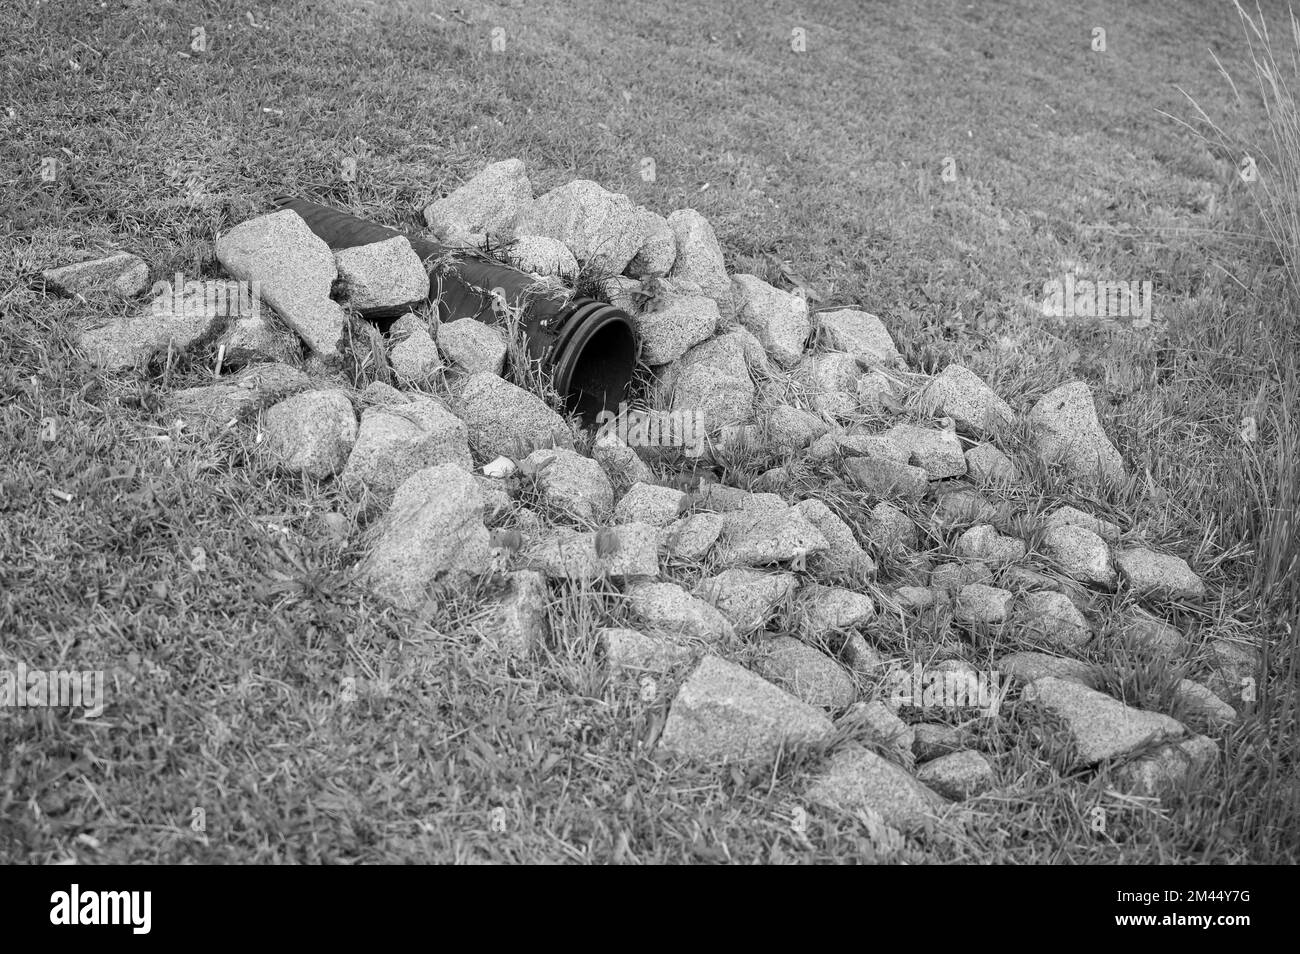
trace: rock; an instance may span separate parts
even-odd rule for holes
[[[724,334],[694,347],[683,356],[680,370],[672,394],[671,410],[677,413],[698,412],[711,432],[734,423],[743,423],[752,415],[755,389],[744,359],[744,348],[739,338],[733,334]]]
[[[807,797],[813,802],[846,814],[856,815],[866,810],[875,811],[889,824],[897,828],[910,831],[931,829],[946,804],[941,797],[922,785],[905,770],[858,744],[849,744],[840,748],[832,758],[827,769],[808,790]]]
[[[46,286],[71,297],[85,297],[104,292],[120,297],[129,298],[137,295],[148,287],[149,266],[144,260],[130,253],[119,251],[104,257],[77,262],[45,270],[41,274]]]
[[[581,532],[566,528],[539,528],[538,532],[548,532],[548,538],[530,544],[521,555],[522,564],[552,577],[581,581],[592,581],[607,577],[616,580],[653,578],[659,575],[657,536],[653,527],[639,523],[631,523],[596,531]]]
[[[611,670],[639,670],[662,671],[687,661],[694,655],[690,647],[677,644],[665,638],[643,634],[636,630],[624,628],[601,628],[596,634],[607,662]]]
[[[991,571],[985,563],[944,563],[937,566],[931,571],[929,581],[931,588],[938,591],[952,592],[971,584],[992,585],[994,577]]]
[[[801,360],[805,343],[811,330],[806,301],[803,297],[779,290],[753,275],[742,274],[731,277],[731,290],[738,320],[755,335],[767,353],[783,367],[794,367]]]
[[[1072,766],[1078,768],[1126,754],[1150,742],[1179,738],[1186,732],[1180,723],[1167,716],[1130,707],[1109,696],[1074,682],[1048,676],[1033,681],[1025,690],[1026,697],[1038,703],[1063,721],[1073,743]]]
[[[890,428],[883,436],[906,449],[909,463],[924,470],[932,480],[964,475],[966,469],[966,463],[959,439],[954,431],[923,427],[907,424],[900,424]]]
[[[1099,683],[1096,668],[1079,660],[1054,656],[1037,652],[1017,652],[1000,658],[997,663],[998,670],[1010,677],[1026,683],[1048,676],[1077,683],[1090,688],[1096,688]]]
[[[1061,585],[1053,578],[1033,570],[1023,567],[1011,566],[1002,569],[999,584],[1005,588],[1015,591],[1039,591],[1043,590],[1060,591]]]
[[[962,801],[981,794],[994,785],[994,769],[984,756],[972,750],[964,750],[940,756],[923,765],[917,772],[917,779],[941,795],[955,801]]]
[[[954,609],[954,617],[961,622],[993,624],[1005,621],[1008,617],[1013,596],[1009,591],[977,583],[972,583],[961,587],[957,594]]]
[[[629,612],[651,629],[669,635],[703,640],[712,643],[732,639],[735,634],[733,626],[720,611],[707,602],[692,595],[674,583],[638,582],[629,585],[626,591]]]
[[[172,419],[178,418],[189,424],[241,422],[253,416],[260,410],[276,403],[293,394],[311,388],[311,380],[299,370],[280,364],[264,364],[251,367],[211,384],[184,389],[174,392],[168,402],[168,413]]]
[[[746,568],[732,568],[702,580],[696,590],[697,595],[717,608],[732,624],[737,634],[746,635],[764,626],[778,608],[793,596],[799,585],[797,577],[790,573],[772,573]]]
[[[430,281],[425,266],[405,236],[398,235],[389,239],[334,251],[334,258],[345,302],[362,313],[410,308],[424,303],[429,297]]]
[[[670,276],[697,283],[705,295],[716,300],[724,319],[735,313],[731,295],[731,283],[727,273],[722,251],[713,229],[703,215],[692,209],[676,210],[668,216],[667,221],[674,234],[676,246],[676,260]]]
[[[983,494],[976,490],[963,488],[940,494],[937,499],[934,514],[935,521],[938,526],[945,529],[966,524],[995,522],[999,519],[1000,513],[999,508],[988,500]]]
[[[641,344],[641,360],[648,365],[666,364],[680,358],[696,345],[709,339],[717,329],[720,319],[717,305],[712,299],[701,295],[669,297],[653,310],[646,310],[635,314],[633,319],[639,333]]]
[[[246,283],[220,281],[204,282],[191,281],[176,289],[171,283],[159,282],[154,287],[161,292],[144,308],[123,316],[115,316],[106,323],[82,332],[78,337],[78,344],[94,365],[110,368],[127,368],[168,350],[182,351],[215,337],[238,315],[256,313],[257,301]]]
[[[267,412],[265,429],[267,449],[281,465],[293,471],[321,478],[331,476],[343,469],[357,437],[358,427],[352,405],[345,391],[330,389],[304,392],[276,404]]]
[[[929,490],[928,473],[921,468],[873,457],[856,457],[844,460],[843,466],[846,474],[872,496],[914,500],[920,500]]]
[[[1221,730],[1235,721],[1237,717],[1236,711],[1232,706],[1218,698],[1208,687],[1189,679],[1181,679],[1175,689],[1175,698],[1180,702],[1191,720],[1201,722],[1215,730]]]
[[[718,513],[699,513],[679,520],[666,529],[661,536],[662,546],[672,558],[682,561],[697,561],[705,558],[721,535],[724,525],[724,518]]]
[[[788,453],[801,449],[806,446],[814,439],[826,433],[829,427],[822,419],[806,411],[787,405],[779,405],[769,414],[767,422],[772,445]]]
[[[853,703],[857,693],[852,680],[835,661],[818,650],[792,637],[779,636],[762,640],[757,646],[762,654],[755,662],[755,670],[765,678],[782,687],[804,702],[822,708],[842,708]]]
[[[851,671],[860,675],[869,676],[885,664],[879,652],[869,645],[861,634],[857,632],[847,632],[840,650],[841,658]]]
[[[1152,753],[1118,767],[1111,773],[1118,789],[1146,796],[1154,796],[1180,785],[1189,774],[1209,771],[1218,759],[1219,751],[1214,741],[1204,736],[1194,736],[1185,740],[1161,746]]]
[[[806,639],[817,640],[830,634],[866,624],[875,614],[874,602],[866,595],[844,588],[813,583],[804,587],[801,593],[801,612],[800,631]]]
[[[490,372],[477,372],[470,376],[461,394],[462,416],[468,428],[471,449],[482,459],[488,460],[505,455],[519,460],[533,449],[553,442],[562,447],[572,448],[572,433],[562,417],[536,396]]]
[[[611,193],[591,180],[576,180],[539,196],[520,216],[516,224],[516,231],[521,234],[551,237],[565,243],[580,264],[592,263],[612,275],[622,274],[639,250],[642,241],[637,210],[626,195]]]
[[[1046,517],[1044,525],[1048,527],[1063,526],[1080,526],[1090,531],[1108,542],[1117,542],[1121,534],[1119,526],[1112,522],[1107,521],[1067,505],[1059,507]]]
[[[510,572],[508,588],[504,596],[492,605],[484,626],[486,638],[496,643],[507,656],[519,657],[528,655],[537,646],[544,642],[548,633],[547,608],[550,597],[545,578],[541,573],[529,570]]]
[[[366,407],[378,405],[408,404],[411,399],[408,395],[385,383],[378,381],[371,381],[362,391],[359,396],[360,403]]]
[[[302,361],[302,344],[297,335],[288,330],[272,312],[267,314],[241,315],[232,319],[218,338],[216,343],[223,355],[223,367],[235,369],[259,363],[273,362],[292,365]]]
[[[1182,558],[1171,555],[1158,553],[1142,548],[1132,548],[1119,551],[1115,559],[1120,574],[1131,589],[1141,596],[1163,595],[1178,599],[1202,599],[1205,594],[1205,585]]]
[[[966,451],[964,455],[968,475],[976,482],[983,485],[993,485],[1015,483],[1021,479],[1020,471],[1015,464],[1006,454],[989,444],[980,444]]]
[[[490,478],[476,475],[475,479],[481,491],[485,517],[486,522],[492,522],[508,512],[512,503],[512,498],[504,486],[504,482]]]
[[[592,457],[604,468],[616,495],[624,495],[635,483],[652,484],[655,479],[653,473],[632,448],[625,443],[609,425],[602,425],[597,434],[591,450]]]
[[[615,519],[618,523],[641,522],[657,527],[666,527],[678,520],[687,495],[674,488],[637,482],[619,500],[615,508]]]
[[[976,374],[963,366],[953,364],[948,366],[929,383],[922,395],[921,403],[935,413],[952,419],[959,426],[979,434],[997,430],[1014,420],[1015,415],[1011,407]]]
[[[864,373],[854,355],[841,352],[805,355],[798,365],[796,375],[815,411],[828,417],[844,417],[857,413],[856,382]]]
[[[913,749],[915,738],[913,728],[906,723],[882,701],[877,699],[870,702],[856,705],[842,721],[842,725],[850,725],[859,731],[890,760],[910,768],[914,762]]]
[[[700,485],[698,492],[698,506],[722,513],[744,510],[778,510],[788,506],[783,499],[776,495],[768,493],[754,493],[715,482],[707,482]]]
[[[1026,551],[1025,543],[1017,538],[999,534],[992,525],[982,524],[968,529],[958,537],[955,546],[955,551],[958,555],[991,563],[1015,562],[1024,558]]]
[[[468,472],[472,467],[467,440],[466,426],[454,415],[432,398],[422,398],[404,404],[372,406],[363,412],[358,436],[342,475],[343,484],[353,488],[369,487],[381,492],[393,490],[417,472],[445,463]]]
[[[1209,645],[1213,670],[1207,683],[1219,698],[1232,705],[1249,706],[1256,699],[1256,679],[1261,663],[1259,655],[1255,649],[1222,639],[1213,639]]]
[[[1062,463],[1070,475],[1081,480],[1092,481],[1099,475],[1114,480],[1122,478],[1124,472],[1122,458],[1107,436],[1098,419],[1091,391],[1085,382],[1075,382],[1059,387],[1041,398],[1028,415],[1035,451],[1045,461]]]
[[[536,471],[536,488],[543,502],[550,507],[587,522],[601,522],[613,514],[613,489],[604,471],[597,462],[566,448],[536,450],[525,459],[524,466]]]
[[[532,203],[532,187],[525,173],[524,163],[517,158],[491,164],[449,195],[435,201],[425,208],[424,215],[429,227],[440,237],[478,233],[489,234],[509,234],[518,218]]]
[[[407,386],[428,385],[443,367],[438,348],[428,330],[410,314],[393,325],[394,331],[403,320],[412,319],[402,330],[407,331],[404,338],[389,348],[389,361],[396,379]]]
[[[659,744],[669,751],[711,762],[769,758],[789,743],[816,743],[825,740],[835,731],[832,722],[822,711],[795,698],[755,674],[712,655],[706,655],[682,685],[670,709]]]
[[[896,589],[895,594],[897,601],[902,608],[915,612],[921,611],[935,606],[940,600],[941,592],[946,599],[947,590],[959,588],[956,586],[941,586],[938,592],[929,588],[913,586],[901,586]]]
[[[220,237],[216,244],[216,256],[228,273],[240,281],[259,282],[260,296],[304,342],[314,355],[327,356],[336,354],[346,321],[344,310],[329,297],[337,272],[333,253],[323,239],[317,237],[295,211],[283,210],[242,223]]]
[[[408,477],[397,489],[376,542],[361,568],[362,574],[379,596],[407,609],[421,604],[427,598],[429,587],[438,583],[456,584],[486,569],[490,562],[489,535],[483,523],[481,495],[471,473],[456,464],[446,463],[420,470]]]
[[[643,283],[639,281],[623,276],[613,276],[606,279],[604,283],[605,294],[610,304],[623,311],[630,316],[635,316],[641,309],[640,293],[643,289]]]
[[[912,750],[915,760],[919,764],[962,750],[968,743],[968,734],[961,729],[947,724],[927,723],[918,723],[913,728],[913,738]]]
[[[867,362],[874,367],[898,367],[903,365],[901,356],[883,323],[878,317],[856,309],[843,309],[835,312],[824,312],[818,315],[817,322],[822,335],[830,349],[848,353]]]
[[[462,318],[440,324],[437,330],[437,342],[441,350],[454,365],[469,374],[487,373],[496,376],[502,375],[508,346],[505,337],[498,328],[473,318]]]
[[[1110,551],[1104,540],[1093,532],[1077,525],[1062,525],[1049,528],[1041,539],[1044,553],[1055,562],[1066,575],[1079,582],[1109,587],[1115,583],[1115,572],[1111,565]]]
[[[571,279],[579,273],[579,265],[573,254],[563,242],[556,238],[534,235],[521,235],[516,237],[507,250],[507,257],[514,266],[522,271],[543,276],[558,276]]]
[[[863,375],[856,380],[855,386],[859,407],[865,411],[873,413],[891,413],[901,405],[902,397],[902,390],[897,381],[884,372],[877,370]]]
[[[643,278],[665,276],[670,272],[676,260],[676,237],[672,228],[664,217],[639,206],[636,210],[637,228],[641,241],[637,252],[626,269],[626,274],[635,278]]]
[[[1063,650],[1077,649],[1088,642],[1092,634],[1087,620],[1066,595],[1056,592],[1029,592],[1023,596],[1017,609],[1017,618],[1031,636]]]
[[[1151,651],[1167,655],[1174,655],[1182,652],[1189,646],[1188,641],[1178,628],[1140,611],[1134,611],[1120,621],[1120,631],[1138,646]]]
[[[879,458],[899,463],[906,464],[908,459],[908,451],[891,438],[880,434],[844,433],[827,435],[818,438],[810,452],[821,459],[828,459],[836,457],[855,457],[859,456]],[[817,445],[827,446],[822,442],[829,442],[829,446],[824,450],[819,449]]]
[[[898,547],[913,549],[919,545],[918,527],[907,514],[892,504],[882,500],[870,509],[868,516],[869,520],[868,537],[878,547],[886,550]]]
[[[875,573],[875,563],[858,542],[851,528],[820,500],[808,499],[798,503],[794,508],[825,540],[827,546],[812,556],[807,565],[814,572],[820,574]]]
[[[804,559],[811,553],[827,549],[828,543],[824,535],[797,508],[787,507],[783,509],[768,509],[733,511],[724,516],[723,531],[718,544],[718,558],[722,563],[730,565],[752,566]]]

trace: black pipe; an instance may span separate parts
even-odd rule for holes
[[[273,199],[278,207],[295,211],[313,232],[335,250],[370,244],[404,234],[430,273],[430,294],[437,303],[440,322],[468,317],[491,324],[501,324],[509,310],[520,315],[520,325],[529,361],[538,362],[569,410],[580,415],[589,426],[604,409],[617,412],[627,393],[635,366],[637,344],[634,326],[627,314],[610,304],[585,297],[570,298],[560,291],[537,290],[537,280],[527,273],[495,261],[472,249],[453,248],[403,233],[304,199],[283,196]],[[396,318],[409,307],[366,313],[367,318]]]

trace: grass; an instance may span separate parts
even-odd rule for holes
[[[542,10],[537,4],[120,2],[28,5],[8,13],[0,71],[0,431],[0,659],[36,666],[105,669],[110,707],[99,721],[31,710],[0,715],[0,860],[39,862],[831,862],[883,860],[1028,863],[1294,862],[1296,858],[1297,451],[1294,170],[1289,99],[1245,79],[1270,60],[1229,3],[1146,10],[1122,3],[886,4],[865,17],[847,0],[709,5],[653,0],[609,16],[592,0]],[[537,191],[587,177],[663,213],[692,205],[715,225],[732,270],[809,287],[819,308],[857,304],[883,317],[913,371],[965,363],[1019,408],[1066,380],[1086,379],[1134,477],[1088,497],[1055,472],[1034,467],[1015,504],[1034,512],[1059,499],[1113,517],[1190,562],[1211,586],[1205,602],[1156,608],[1190,637],[1187,659],[1154,660],[1098,639],[1086,651],[1130,703],[1163,706],[1178,674],[1204,675],[1209,640],[1258,641],[1267,653],[1256,709],[1225,737],[1218,772],[1158,801],[1116,796],[1103,773],[1072,773],[1041,745],[1052,729],[1017,702],[979,737],[998,768],[998,792],[975,801],[969,826],[889,854],[869,823],[810,810],[806,831],[791,823],[823,751],[787,752],[772,765],[715,769],[651,751],[678,673],[665,673],[648,703],[637,680],[609,677],[594,652],[594,630],[626,617],[610,586],[558,586],[550,611],[554,640],[533,658],[507,663],[481,635],[484,588],[406,616],[375,603],[352,578],[376,509],[332,486],[278,474],[257,451],[255,427],[196,434],[173,430],[160,412],[166,392],[210,378],[215,356],[203,351],[121,375],[93,370],[73,347],[76,329],[128,304],[45,296],[38,272],[77,251],[119,245],[144,256],[158,275],[217,276],[213,239],[284,192],[306,195],[396,227],[417,227],[420,208],[493,159],[523,157]],[[1156,319],[1146,330],[1034,313],[1042,283],[1075,269],[1083,277],[1152,279]],[[891,659],[961,655],[979,667],[1019,644],[996,631],[962,644],[946,628],[882,622],[866,635]],[[813,487],[861,531],[860,503],[827,473],[795,471],[787,491]],[[1252,142],[1268,197],[1237,176],[1242,141]],[[779,460],[736,459],[728,475],[743,485]],[[715,567],[684,565],[669,574],[688,584]],[[375,373],[358,336],[357,383]],[[1095,25],[1108,31],[1104,55],[1087,48]],[[807,53],[789,49],[792,27],[807,29]],[[55,182],[38,177],[43,157],[59,159]],[[1246,414],[1258,418],[1258,440],[1239,437]],[[203,25],[211,45],[192,52],[191,29]],[[326,514],[346,519],[346,540],[331,531]],[[937,547],[953,534],[923,525]]]

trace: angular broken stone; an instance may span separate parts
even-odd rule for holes
[[[654,528],[642,523],[630,523],[599,531],[580,531],[564,528],[550,530],[547,538],[528,544],[521,555],[521,563],[550,577],[590,582],[604,577],[616,580],[655,578],[659,573],[657,536]]]
[[[600,522],[611,516],[613,511],[613,489],[604,471],[596,461],[565,448],[536,450],[524,460],[525,466],[536,473],[535,485],[542,501],[551,507],[588,522]]]
[[[672,558],[683,561],[693,561],[702,560],[710,552],[722,533],[724,522],[723,515],[714,513],[699,513],[680,519],[665,529],[661,535],[661,546]]]
[[[745,568],[731,568],[700,581],[695,593],[720,610],[732,624],[738,634],[745,635],[763,627],[779,607],[794,594],[799,585],[798,579],[793,573],[769,572]]]
[[[1026,551],[1025,543],[1017,538],[999,534],[992,525],[982,524],[968,529],[957,538],[954,551],[960,556],[994,563],[1013,562],[1024,558]]]
[[[829,546],[825,536],[793,506],[782,509],[769,509],[734,511],[725,514],[722,534],[718,544],[718,558],[723,564],[753,566],[802,559]]]
[[[1173,555],[1156,553],[1143,548],[1132,548],[1118,551],[1114,557],[1120,574],[1129,587],[1139,595],[1164,595],[1179,599],[1199,599],[1205,596],[1204,582],[1195,574],[1184,560]]]
[[[1236,711],[1232,706],[1220,699],[1206,686],[1189,679],[1181,679],[1175,689],[1175,698],[1179,700],[1190,717],[1204,723],[1213,729],[1220,730],[1235,721],[1237,717]]]
[[[934,516],[936,524],[943,529],[965,524],[994,522],[999,519],[1000,509],[975,489],[963,488],[940,493],[936,501]]]
[[[670,274],[674,277],[697,283],[704,294],[716,301],[724,318],[728,318],[735,312],[731,296],[731,283],[727,273],[721,248],[713,229],[704,216],[693,209],[676,210],[667,217],[667,221],[675,236],[676,248],[676,259]]]
[[[642,240],[639,230],[639,213],[626,195],[609,192],[592,180],[575,180],[537,197],[519,216],[514,227],[519,234],[551,237],[564,242],[580,264],[591,263],[610,274],[621,275],[639,250]]]
[[[674,488],[645,483],[636,483],[621,496],[614,510],[615,520],[620,523],[640,521],[656,527],[665,527],[678,520],[686,497],[683,492]]]
[[[788,452],[803,448],[816,438],[826,433],[829,427],[821,418],[806,411],[787,405],[779,405],[769,414],[767,423],[773,446]]]
[[[844,460],[843,465],[845,473],[871,496],[909,500],[920,500],[929,490],[928,472],[918,467],[873,457],[855,457]]]
[[[636,212],[637,229],[641,241],[637,252],[624,272],[634,278],[643,278],[665,276],[670,272],[676,260],[676,236],[665,218],[642,207],[637,207]]]
[[[814,583],[804,587],[800,595],[800,631],[805,638],[816,640],[833,633],[864,625],[875,615],[875,605],[869,596],[842,587],[828,586]]]
[[[605,470],[616,495],[623,495],[635,484],[652,484],[655,479],[653,473],[640,457],[608,426],[601,427],[592,446],[591,455]]]
[[[993,574],[987,565],[981,562],[975,563],[944,563],[932,568],[929,578],[930,587],[937,591],[953,592],[969,584],[982,584],[990,587],[993,582]]]
[[[193,281],[176,288],[170,283],[156,283],[161,293],[144,307],[129,314],[112,318],[107,323],[84,331],[78,336],[78,343],[91,362],[101,367],[126,368],[168,350],[183,351],[217,335],[237,316],[256,313],[257,303],[247,283],[221,281]],[[230,367],[237,367],[238,363],[231,360]]]
[[[481,495],[471,473],[456,464],[442,464],[415,472],[398,487],[375,544],[360,570],[377,595],[407,609],[421,604],[427,597],[431,586],[438,583],[457,584],[487,568],[490,562],[489,535],[483,521]]]
[[[881,501],[870,509],[868,537],[878,547],[885,549],[896,547],[915,549],[919,544],[919,532],[915,523],[906,513],[887,501]]]
[[[443,354],[457,367],[469,374],[483,372],[498,376],[503,372],[507,349],[505,335],[497,328],[473,318],[462,318],[454,321],[441,323],[437,330],[437,343]]]
[[[738,320],[755,335],[767,353],[779,364],[788,368],[798,364],[802,356],[805,343],[811,330],[806,301],[803,297],[779,290],[753,275],[741,274],[731,277],[731,287]]]
[[[1111,773],[1118,789],[1146,796],[1157,795],[1182,783],[1190,773],[1207,772],[1218,759],[1219,751],[1214,741],[1204,736],[1194,736],[1185,740],[1164,745],[1147,755],[1118,767]]]
[[[359,396],[360,403],[365,407],[380,405],[403,404],[408,403],[411,399],[408,395],[389,385],[379,381],[371,381],[362,391]]]
[[[1030,635],[1052,646],[1066,650],[1075,649],[1087,643],[1091,637],[1091,628],[1087,620],[1068,597],[1058,592],[1027,592],[1020,599],[1016,612],[1016,618]]]
[[[516,237],[507,249],[507,257],[514,266],[522,271],[543,276],[558,276],[570,279],[577,275],[579,268],[578,262],[567,246],[560,239],[535,235],[521,235]]]
[[[841,726],[850,726],[862,735],[893,761],[910,768],[914,761],[913,749],[915,738],[914,729],[906,723],[879,698],[869,702],[856,704],[841,720]]]
[[[432,398],[421,398],[404,404],[372,406],[363,412],[358,436],[341,478],[344,484],[353,488],[370,487],[381,492],[393,490],[416,472],[441,464],[450,464],[468,472],[472,466],[467,440],[466,428],[462,421]]]
[[[544,575],[528,569],[509,573],[507,591],[490,606],[483,628],[486,636],[500,647],[507,656],[518,657],[527,655],[537,646],[544,642],[548,633],[547,612],[549,593]]]
[[[884,371],[876,370],[859,377],[855,384],[857,398],[861,409],[872,413],[895,412],[901,407],[903,392],[897,381]]]
[[[705,656],[682,685],[671,706],[659,744],[668,751],[713,762],[771,758],[786,744],[824,742],[834,731],[834,725],[822,710],[800,701],[752,672],[712,655]]]
[[[671,410],[678,413],[699,413],[708,432],[713,432],[732,424],[743,423],[753,414],[755,387],[744,357],[744,347],[740,338],[731,332],[709,340],[694,347],[683,356],[679,373],[672,390]]]
[[[1098,685],[1098,674],[1095,667],[1076,659],[1053,656],[1043,653],[1025,651],[1002,656],[997,662],[997,669],[1009,677],[1027,683],[1048,676],[1075,682],[1093,689]]]
[[[538,397],[490,372],[478,372],[470,376],[461,393],[462,417],[468,427],[470,447],[481,459],[490,460],[500,456],[522,458],[533,449],[554,443],[558,446],[573,448],[572,432],[562,417]]]
[[[532,204],[532,187],[526,175],[524,163],[517,158],[491,164],[449,195],[435,201],[425,208],[424,213],[427,224],[440,237],[475,234],[510,234],[519,215]]]
[[[829,349],[848,353],[878,367],[894,367],[902,365],[902,358],[882,321],[877,317],[866,312],[853,309],[844,309],[832,312],[823,312],[817,316],[817,324]]]
[[[265,428],[267,449],[281,465],[293,471],[321,478],[331,476],[343,469],[357,437],[358,427],[352,404],[344,391],[333,389],[304,392],[277,403],[266,413]]]
[[[672,296],[652,310],[640,311],[633,316],[641,344],[641,360],[648,365],[660,365],[675,361],[696,345],[708,340],[718,327],[720,317],[716,301],[703,295]]]
[[[675,583],[637,582],[629,585],[625,593],[630,613],[648,628],[672,636],[699,639],[711,643],[730,639],[735,636],[734,628],[722,613],[709,603],[692,595]]]
[[[1065,574],[1076,581],[1107,587],[1114,585],[1116,575],[1111,563],[1110,551],[1105,541],[1092,531],[1074,524],[1051,526],[1044,534],[1041,541],[1044,553],[1055,562]]]
[[[807,397],[816,412],[831,417],[844,417],[854,414],[857,408],[856,381],[865,374],[854,355],[842,352],[805,355],[799,363],[796,374],[805,389]]]
[[[776,495],[768,493],[754,493],[715,482],[701,483],[698,492],[698,506],[721,513],[745,510],[768,510],[781,509],[788,506],[783,499]]]
[[[599,629],[596,634],[608,664],[613,671],[626,669],[662,671],[689,660],[694,653],[690,647],[675,643],[663,637],[645,634],[633,629],[612,627]]]
[[[993,786],[995,778],[994,769],[986,757],[972,750],[964,750],[939,756],[925,763],[917,772],[917,779],[942,796],[957,801],[962,801],[983,793]]]
[[[842,747],[834,754],[827,768],[808,790],[807,795],[812,802],[853,816],[868,809],[877,813],[890,825],[906,831],[927,830],[933,828],[947,804],[943,798],[917,781],[911,774],[861,745],[850,743]]]
[[[293,394],[311,388],[311,380],[299,370],[280,364],[265,364],[252,366],[212,384],[183,389],[173,393],[168,402],[169,417],[181,419],[190,424],[240,422],[248,419],[259,411]]]
[[[1097,416],[1092,393],[1087,384],[1080,381],[1060,386],[1040,399],[1030,412],[1027,419],[1032,431],[1035,450],[1043,461],[1062,463],[1069,474],[1081,480],[1092,482],[1099,475],[1114,480],[1123,478],[1123,459],[1106,434]]]
[[[1105,540],[1112,543],[1118,541],[1121,534],[1119,526],[1114,523],[1084,512],[1068,505],[1061,505],[1045,518],[1044,525],[1049,527],[1073,525],[1083,527]]]
[[[405,236],[399,235],[382,241],[338,250],[333,253],[346,302],[361,313],[417,306],[428,300],[430,283],[424,264]]]
[[[912,750],[916,762],[920,764],[964,749],[968,743],[968,733],[958,727],[939,723],[919,723],[912,727],[914,736]]]
[[[938,414],[953,419],[958,426],[979,433],[994,431],[1012,421],[1015,415],[1011,407],[976,374],[961,365],[950,364],[932,380],[923,392],[922,403]]]
[[[283,326],[282,321],[268,309],[264,314],[240,315],[231,319],[215,342],[223,355],[223,367],[236,369],[259,363],[273,362],[293,365],[302,359],[302,345],[298,336]]]
[[[966,460],[959,439],[954,431],[907,424],[900,424],[890,428],[882,435],[907,450],[909,463],[923,469],[932,480],[964,475],[966,471]]]
[[[980,444],[966,451],[965,456],[967,473],[975,482],[985,485],[1015,483],[1021,479],[1020,471],[1012,460],[1003,452],[990,444]]]
[[[315,235],[295,211],[287,209],[243,222],[220,237],[216,244],[216,256],[229,274],[242,281],[259,282],[260,295],[317,356],[336,354],[346,321],[344,310],[329,297],[338,272],[333,253],[323,239]]]
[[[817,649],[790,636],[778,636],[762,640],[758,645],[761,654],[754,663],[755,671],[767,679],[780,686],[804,702],[822,708],[842,708],[853,703],[857,694],[852,680],[840,665]]]
[[[409,386],[429,384],[443,367],[442,360],[438,348],[426,327],[413,315],[408,314],[394,324],[392,330],[404,334],[403,338],[389,349],[389,362],[397,381]]]
[[[817,574],[874,573],[875,563],[858,542],[851,528],[822,501],[810,498],[799,502],[794,509],[825,538],[826,546],[814,554],[808,562],[808,567]]]
[[[1185,734],[1184,725],[1167,716],[1131,707],[1105,694],[1071,681],[1048,676],[1039,678],[1026,687],[1024,697],[1036,702],[1064,721],[1073,743],[1073,767],[1081,767],[1126,754],[1150,742],[1177,739]]]
[[[1009,616],[1013,596],[1009,591],[977,583],[972,583],[961,587],[957,594],[954,606],[954,617],[961,622],[994,624],[1005,621]]]
[[[1178,628],[1138,610],[1134,610],[1120,621],[1120,631],[1127,637],[1133,640],[1138,646],[1148,650],[1168,655],[1178,654],[1187,648],[1188,640]]]
[[[126,252],[116,252],[107,256],[73,263],[42,271],[42,278],[47,286],[69,296],[88,296],[103,292],[126,298],[136,296],[148,286],[149,267],[145,261],[137,256]]]

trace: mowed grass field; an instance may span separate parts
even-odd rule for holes
[[[1093,498],[1042,472],[1017,501],[1032,512],[1060,499],[1144,527],[1151,542],[1184,556],[1209,584],[1208,600],[1168,611],[1198,649],[1186,660],[1152,660],[1104,640],[1088,650],[1130,704],[1160,707],[1212,637],[1266,648],[1258,705],[1223,738],[1220,771],[1157,800],[1117,795],[1104,773],[1071,775],[1018,731],[1017,709],[984,730],[1000,783],[963,829],[912,843],[892,860],[991,863],[1293,862],[1300,853],[1296,726],[1297,319],[1278,250],[1264,242],[1238,149],[1207,142],[1162,113],[1193,120],[1184,89],[1227,131],[1252,139],[1265,133],[1237,16],[1229,3],[1015,2],[595,2],[83,2],[6,4],[0,29],[0,667],[104,669],[108,707],[98,720],[54,710],[0,710],[0,860],[14,862],[843,862],[881,860],[861,821],[811,810],[806,831],[791,822],[824,751],[799,751],[749,770],[688,763],[648,749],[672,686],[651,703],[602,668],[592,632],[622,617],[618,601],[600,588],[557,589],[550,646],[512,665],[477,634],[474,592],[416,618],[383,607],[352,580],[366,542],[367,508],[332,486],[277,474],[243,427],[205,438],[171,430],[160,408],[167,391],[212,378],[213,355],[197,354],[126,373],[100,373],[76,353],[75,331],[128,304],[47,296],[38,273],[79,251],[119,245],[150,261],[154,278],[218,276],[214,238],[290,191],[409,229],[424,206],[495,159],[522,157],[537,192],[584,177],[662,213],[693,206],[713,222],[732,270],[810,286],[818,307],[857,305],[882,317],[915,371],[965,363],[1019,408],[1067,380],[1087,380],[1132,479]],[[1073,270],[1083,277],[1153,282],[1155,311],[1149,327],[1040,314],[1041,287]],[[346,514],[357,532],[341,543],[319,522],[331,510]],[[879,647],[894,659],[925,651],[925,632]],[[55,181],[41,179],[44,158],[59,161]],[[1096,27],[1105,30],[1106,52],[1090,49]]]

